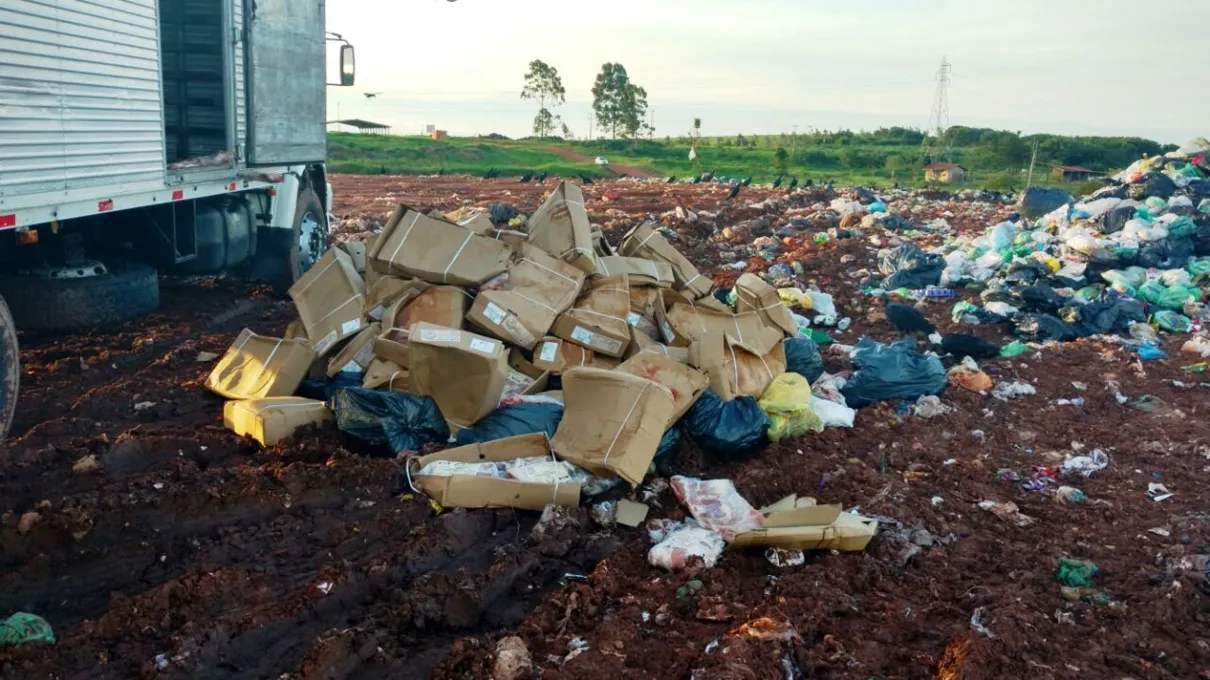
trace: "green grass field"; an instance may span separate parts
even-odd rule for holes
[[[732,138],[702,139],[696,160],[690,161],[688,140],[621,141],[493,140],[474,138],[451,138],[436,140],[421,136],[396,136],[329,133],[329,165],[333,171],[360,174],[458,174],[481,175],[494,167],[505,177],[540,171],[565,177],[581,174],[600,176],[610,174],[590,161],[578,163],[550,150],[555,146],[589,158],[606,156],[614,168],[620,165],[640,167],[655,176],[690,177],[709,170],[724,178],[753,178],[754,183],[768,183],[780,175],[775,159],[776,149],[784,143],[789,157],[785,176],[849,184],[888,186],[895,180],[908,187],[925,185],[919,159],[920,145],[906,142],[866,143],[862,139],[824,140],[779,136],[748,138],[748,145],[741,146]],[[1020,166],[995,165],[982,147],[954,148],[955,160],[966,164],[972,177],[963,187],[1021,188]],[[1034,184],[1048,184],[1049,165],[1040,162]],[[887,167],[898,162],[898,168],[894,174]]]

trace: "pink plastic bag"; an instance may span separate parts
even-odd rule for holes
[[[738,493],[730,479],[703,480],[675,475],[671,480],[672,489],[679,500],[686,505],[692,515],[702,527],[719,533],[728,542],[734,539],[734,535],[761,528],[764,517],[756,510]]]

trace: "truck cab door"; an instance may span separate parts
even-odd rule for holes
[[[326,158],[325,9],[323,0],[245,0],[245,20],[247,100],[247,161],[249,166],[274,166],[320,162]]]

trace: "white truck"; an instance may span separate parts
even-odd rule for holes
[[[158,270],[203,274],[233,271],[285,288],[327,250],[331,190],[326,178],[326,85],[352,85],[354,73],[353,46],[326,31],[323,0],[0,0],[0,440],[7,434],[17,397],[19,362],[16,330],[59,331],[98,325],[146,313],[159,303]],[[326,83],[328,41],[340,42],[339,83]]]

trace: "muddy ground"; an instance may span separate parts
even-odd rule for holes
[[[801,567],[775,568],[760,552],[727,554],[715,569],[672,575],[646,565],[646,532],[584,525],[534,542],[535,512],[434,510],[411,493],[394,460],[364,457],[336,431],[312,431],[265,452],[222,428],[222,400],[200,386],[210,366],[198,353],[222,352],[241,328],[279,334],[293,317],[293,308],[261,287],[231,279],[165,279],[159,313],[103,332],[56,337],[23,336],[23,392],[11,438],[0,450],[0,617],[22,610],[44,616],[54,627],[57,645],[32,644],[0,651],[1,678],[489,678],[499,638],[519,635],[535,664],[534,678],[770,678],[1210,678],[1210,604],[1196,556],[1210,553],[1210,431],[1202,376],[1181,372],[1180,338],[1164,339],[1170,358],[1145,363],[1112,342],[1089,340],[982,365],[996,379],[1029,381],[1038,393],[1008,403],[951,387],[941,396],[954,412],[925,421],[895,401],[859,411],[853,430],[831,430],[767,449],[759,457],[720,461],[683,444],[667,467],[683,474],[731,478],[754,505],[797,492],[887,520],[865,553],[814,553]],[[376,222],[398,201],[450,210],[467,200],[505,200],[532,211],[544,187],[451,178],[336,177],[344,236]],[[873,244],[850,240],[806,247],[793,255],[854,320],[841,342],[894,336],[859,294],[849,271],[873,264]],[[594,221],[618,229],[676,206],[715,210],[726,189],[611,182],[588,190]],[[1088,495],[1083,503],[1066,504],[1021,484],[1064,452],[1108,452],[1111,466],[1089,478],[1064,479]],[[1063,594],[1054,574],[1062,556],[1096,562],[1095,590]],[[1033,522],[1025,527],[976,506],[986,500],[1013,501]],[[670,492],[663,493],[652,516],[684,516]],[[926,312],[939,326],[950,327],[947,302],[927,305]],[[723,224],[752,220],[760,209],[727,208]],[[1162,483],[1175,495],[1162,503],[1147,498],[1148,483]],[[786,631],[774,640],[755,633],[762,624]],[[848,361],[828,355],[829,369],[843,370]],[[1006,338],[1001,329],[979,327],[982,336]],[[1131,400],[1120,405],[1110,384]]]

